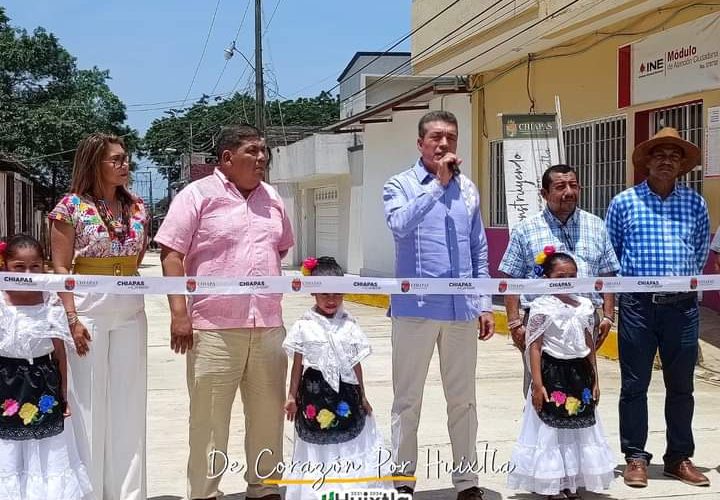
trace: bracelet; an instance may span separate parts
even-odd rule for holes
[[[79,322],[79,318],[76,312],[67,312],[66,314],[68,322],[68,325],[71,327],[78,323]]]
[[[604,315],[601,321],[604,320],[608,320],[613,326],[615,323],[614,318],[610,317],[611,316]]]
[[[518,327],[522,326],[522,320],[518,319],[514,319],[516,320],[509,321],[508,323],[508,327],[511,331],[512,330]]]

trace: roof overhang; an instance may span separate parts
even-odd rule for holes
[[[324,132],[330,132],[334,133],[356,131],[362,130],[362,125],[368,123],[392,122],[392,113],[398,111],[429,109],[429,105],[432,98],[438,95],[461,93],[468,93],[468,88],[464,78],[447,79],[443,78],[441,83],[435,79],[409,91],[387,100],[364,111],[325,127],[319,131]]]
[[[527,2],[523,8],[508,9],[505,15],[499,18],[484,29],[477,30],[464,37],[455,37],[455,43],[443,44],[441,49],[431,51],[422,57],[414,57],[413,62],[413,74],[470,75],[500,69],[530,54],[540,53],[584,36],[599,32],[608,26],[628,21],[669,4],[670,0],[581,0],[576,3],[564,2]],[[413,52],[423,53],[427,44],[423,39],[416,48],[414,43]],[[451,39],[456,26],[449,25],[443,37]],[[434,38],[427,42],[436,42]]]

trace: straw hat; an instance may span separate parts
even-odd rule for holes
[[[651,138],[643,142],[636,147],[633,152],[632,159],[634,167],[647,174],[649,172],[647,165],[651,158],[651,150],[657,146],[662,145],[670,145],[679,147],[684,153],[684,157],[681,161],[681,171],[680,175],[684,175],[701,163],[701,156],[700,149],[694,144],[681,138],[680,134],[675,128],[669,127],[665,127],[659,131]]]

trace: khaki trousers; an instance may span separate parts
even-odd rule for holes
[[[287,366],[287,356],[281,346],[286,333],[283,327],[270,328],[251,328],[195,331],[194,344],[187,357],[187,380],[190,399],[190,423],[189,436],[190,452],[188,464],[188,498],[201,499],[223,496],[219,486],[223,464],[222,454],[211,452],[216,451],[232,457],[227,448],[232,405],[239,387],[241,394],[245,418],[245,443],[247,498],[258,497],[278,492],[277,485],[264,485],[258,474],[268,479],[281,479],[281,474],[268,475],[283,457],[283,411]],[[217,456],[217,464],[210,461],[211,456]]]
[[[477,464],[476,443],[478,422],[477,417],[475,384],[478,335],[477,330],[477,321],[441,321],[418,318],[392,318],[392,368],[394,397],[391,418],[393,456],[396,464],[407,462],[411,464],[402,471],[406,475],[414,475],[417,468],[418,445],[417,437],[424,387],[430,362],[436,345],[438,349],[442,383],[447,405],[448,427],[454,463],[464,466],[465,473],[453,473],[452,480],[457,492],[478,485],[478,475],[468,470],[468,466]],[[396,486],[416,487],[413,482],[396,481]]]

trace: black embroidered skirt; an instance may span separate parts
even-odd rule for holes
[[[46,355],[34,359],[32,364],[23,359],[0,357],[0,419],[0,439],[19,440],[42,439],[60,434],[64,427],[64,413],[65,403],[62,398],[61,379],[57,361]]]
[[[566,360],[555,358],[546,353],[542,353],[541,364],[542,380],[550,401],[545,403],[538,414],[540,419],[550,427],[574,429],[589,427],[595,424],[595,403],[592,397],[592,389],[594,384],[593,371],[590,361],[586,358],[579,358]]]
[[[339,392],[335,392],[324,379],[320,371],[308,367],[303,374],[299,390],[298,409],[295,421],[296,432],[303,441],[314,444],[332,444],[350,441],[359,435],[365,424],[365,411],[361,403],[362,396],[359,385],[340,382]]]

